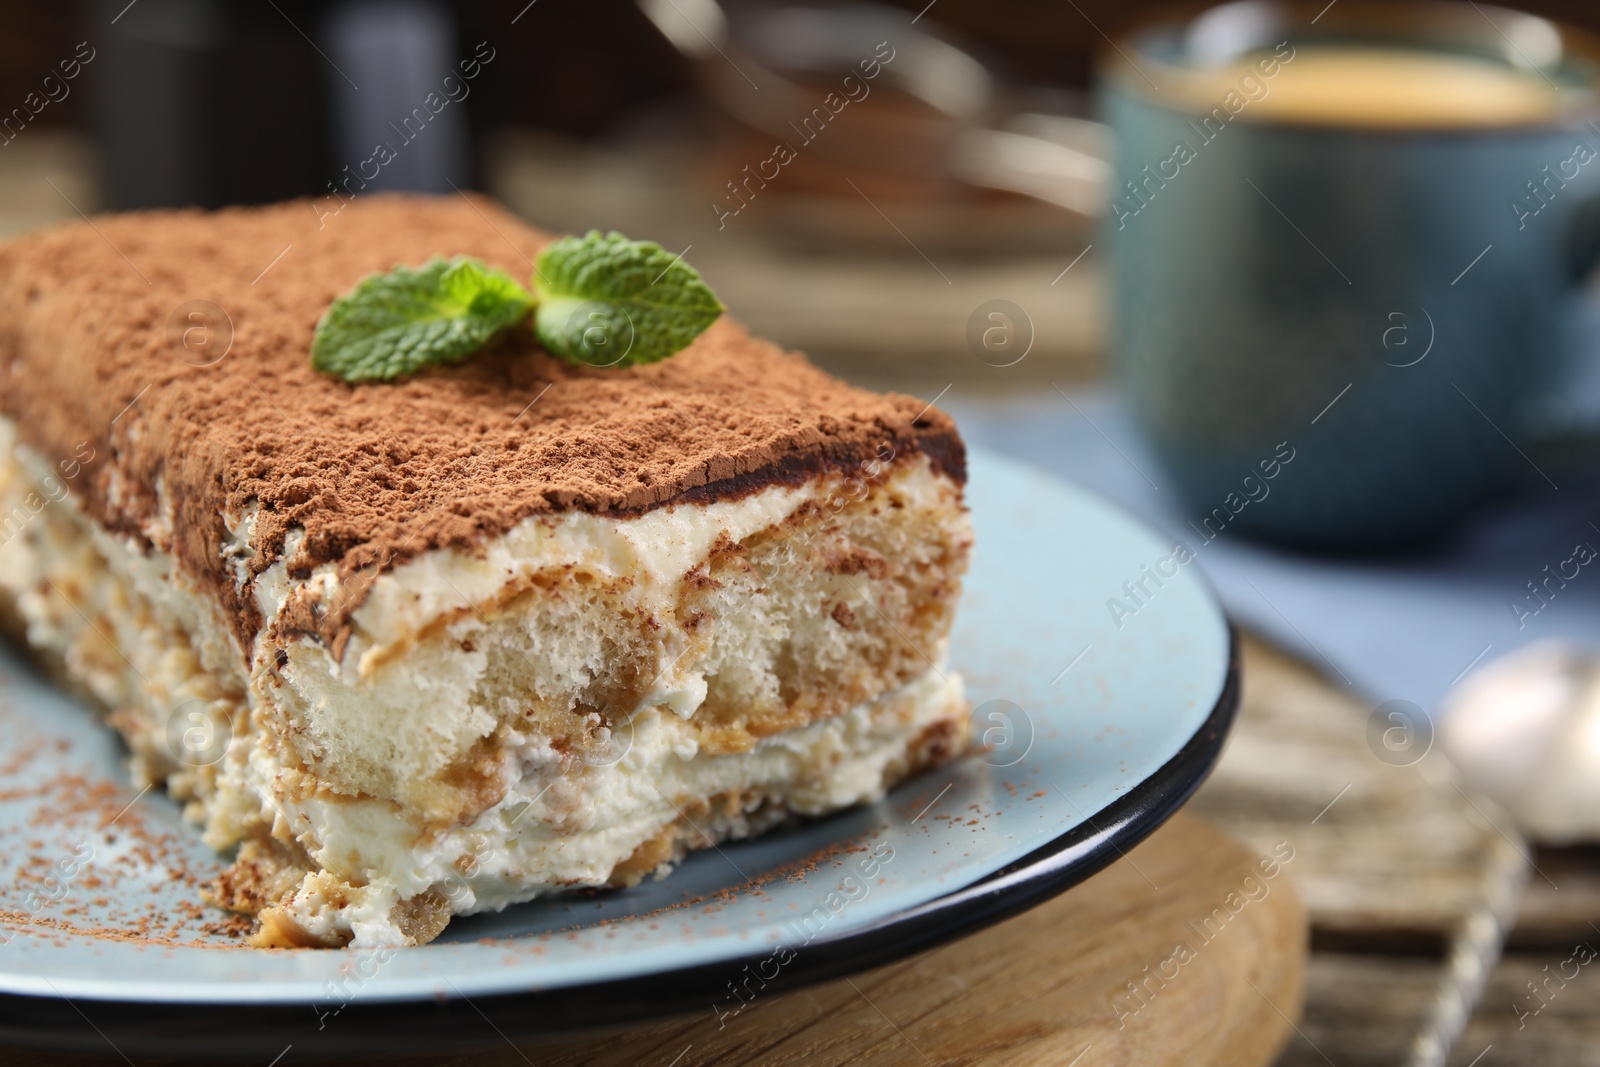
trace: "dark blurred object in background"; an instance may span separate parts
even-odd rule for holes
[[[104,206],[115,209],[263,202],[316,192],[324,181],[324,62],[294,27],[312,25],[313,4],[277,0],[282,16],[269,4],[195,0],[98,0],[85,8],[77,36],[96,50],[94,62],[85,68],[83,83],[86,108],[101,160]]]
[[[644,102],[689,91],[692,83],[687,65],[641,13],[633,0],[459,0],[455,5],[466,42],[486,40],[515,54],[513,59],[484,72],[481,103],[473,113],[478,129],[520,125],[580,137],[601,134]]]
[[[482,60],[496,54],[493,48],[463,59],[449,8],[432,0],[354,0],[333,5],[315,30],[325,42],[330,65],[349,86],[330,83],[330,112],[334,160],[341,163],[335,183],[351,168],[368,188],[443,193],[470,183],[470,151],[465,105],[483,68]],[[393,151],[376,155],[387,162],[363,166],[381,144]]]
[[[114,209],[265,202],[325,192],[355,174],[353,187],[443,192],[471,182],[471,151],[464,104],[472,89],[458,68],[460,44],[449,5],[431,0],[360,0],[331,4],[282,2],[243,4],[212,0],[102,0],[90,6],[83,33],[97,54],[86,81],[94,135],[102,161],[105,205]],[[378,145],[389,146],[380,163],[373,158]]]

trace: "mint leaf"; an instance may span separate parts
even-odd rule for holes
[[[721,314],[723,307],[695,270],[654,242],[634,242],[618,233],[591,232],[584,237],[559,239],[540,253],[534,288],[538,300],[534,323],[540,342],[553,354],[590,366],[636,365],[662,360],[687,346]],[[499,334],[525,319],[536,298],[508,275],[469,257],[435,258],[419,268],[403,267],[368,277],[330,306],[316,328],[311,354],[313,367],[352,382],[391,380],[430,365],[456,362],[486,347]]]
[[[532,297],[510,276],[465,256],[449,260],[436,257],[417,269],[398,266],[387,273],[370,275],[329,307],[316,327],[311,353],[312,367],[352,382],[393,379],[430,365],[456,362],[484,348],[495,336],[526,317]]]
[[[722,313],[723,307],[695,269],[654,242],[633,241],[614,231],[604,235],[592,230],[582,238],[567,237],[550,244],[539,256],[533,284],[537,299],[534,330],[548,352],[590,366],[638,365],[659,361],[686,347]]]

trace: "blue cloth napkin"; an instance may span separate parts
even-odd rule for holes
[[[1382,558],[1319,557],[1282,550],[1224,532],[1207,543],[1187,524],[1181,503],[1110,389],[1059,390],[1044,385],[1040,394],[1019,400],[963,396],[956,386],[939,403],[956,418],[967,441],[1042,467],[1121,503],[1189,546],[1235,621],[1297,652],[1374,705],[1401,699],[1431,710],[1467,672],[1534,640],[1561,636],[1600,649],[1600,558],[1581,565],[1571,561],[1581,543],[1600,556],[1600,491],[1574,485],[1516,500],[1483,514],[1449,542],[1422,554]],[[1071,531],[1062,531],[1063,550],[1071,551]]]

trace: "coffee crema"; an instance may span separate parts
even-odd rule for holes
[[[1390,128],[1491,127],[1553,121],[1562,113],[1563,95],[1534,71],[1524,72],[1489,59],[1431,51],[1392,47],[1301,44],[1266,92],[1252,100],[1246,119],[1258,122]],[[1237,63],[1213,72],[1220,85],[1254,69],[1253,57],[1242,57]]]

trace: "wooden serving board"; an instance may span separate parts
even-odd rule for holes
[[[1307,929],[1304,910],[1290,883],[1292,860],[1273,877],[1263,876],[1258,855],[1201,820],[1181,813],[1127,856],[1083,885],[1014,919],[915,958],[849,978],[753,1002],[721,1027],[711,1011],[604,1037],[545,1044],[503,1042],[498,1050],[408,1062],[468,1067],[508,1067],[564,1065],[691,1067],[710,1065],[1006,1065],[1010,1067],[1158,1067],[1207,1064],[1266,1067],[1284,1046],[1300,1013],[1306,973]],[[68,1055],[0,1047],[0,1063],[21,1067],[80,1067],[126,1063],[111,1047],[102,1055]],[[314,1046],[288,1048],[277,1067],[323,1063]],[[493,1041],[494,1020],[485,1018],[485,1035]]]
[[[1100,1067],[1218,1064],[1246,1067],[1269,1064],[1288,1039],[1303,996],[1307,937],[1304,912],[1284,869],[1274,879],[1263,878],[1256,855],[1199,819],[1180,815],[1130,854],[1080,887],[1005,923],[910,960],[751,1005],[720,1028],[711,1011],[599,1041],[578,1041],[521,1050],[538,1065],[565,1065],[846,1065],[953,1064]],[[1230,897],[1252,878],[1254,901],[1234,896],[1237,914],[1227,912]],[[1228,920],[1211,919],[1212,939],[1201,925],[1220,906]],[[451,1067],[481,1067],[482,1057],[461,1057]],[[523,1063],[509,1048],[494,1067]],[[1129,993],[1128,983],[1146,983],[1139,995]]]

